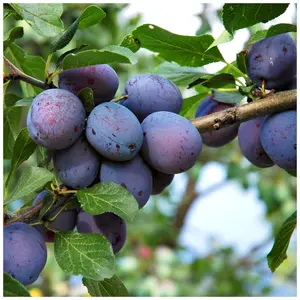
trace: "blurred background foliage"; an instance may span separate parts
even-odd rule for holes
[[[274,235],[285,220],[296,209],[296,179],[277,167],[266,169],[259,169],[248,163],[241,153],[236,139],[228,145],[218,149],[204,147],[196,166],[185,174],[176,176],[171,186],[161,195],[152,197],[145,209],[141,210],[135,221],[128,225],[128,237],[125,247],[117,256],[117,264],[116,273],[124,283],[132,296],[273,296],[296,295],[296,243],[294,234],[288,253],[288,259],[272,274],[266,264],[266,255],[271,249]],[[269,223],[271,230],[266,240],[254,245],[243,256],[237,253],[235,244],[227,246],[218,241],[218,237],[212,237],[207,246],[209,250],[204,254],[198,254],[190,247],[180,242],[180,236],[184,231],[187,218],[197,203],[201,202],[201,195],[207,197],[229,182],[233,182],[245,190],[256,189],[258,201],[264,206],[264,219]],[[129,4],[100,4],[101,8],[107,13],[106,17],[101,23],[86,30],[78,30],[69,46],[55,53],[52,61],[55,62],[62,53],[83,44],[88,44],[87,49],[99,49],[108,45],[119,44],[125,35],[141,24],[143,11],[129,18],[120,18],[122,11]],[[39,279],[30,288],[32,296],[89,296],[79,277],[69,276],[63,273],[56,263],[53,252],[53,245],[50,244],[47,264]],[[24,22],[9,17],[4,20],[4,33],[20,23],[24,28],[24,37],[15,42],[28,54],[42,56],[45,60],[50,53],[50,46],[53,41],[39,36]],[[139,51],[137,65],[117,64],[113,66],[119,76],[120,84],[117,96],[121,95],[125,83],[130,76],[140,73],[152,73],[161,60],[156,58],[154,54],[147,51]],[[206,165],[216,162],[226,172],[223,180],[200,192],[196,189],[199,179],[206,176]],[[64,4],[63,23],[67,26],[74,22],[88,4]],[[201,12],[197,16],[201,25],[195,34],[210,33],[213,25],[205,11],[213,9],[205,3]],[[9,208],[12,211],[34,198],[34,194],[11,204]],[[8,92],[22,96],[18,81],[9,85]],[[4,180],[11,163],[4,159]],[[195,228],[193,235],[196,244],[202,233]],[[27,112],[25,107],[21,127],[25,127],[25,120]],[[35,164],[35,156],[22,165]],[[257,25],[249,29],[250,33],[259,29],[261,25]],[[216,17],[221,18],[221,9],[215,9]],[[243,230],[238,223],[232,230]],[[14,179],[16,185],[20,172],[17,172]],[[219,207],[215,207],[209,212],[213,215]],[[226,202],[229,193],[221,200]],[[187,90],[182,86],[184,96]],[[248,47],[246,42],[243,48]]]

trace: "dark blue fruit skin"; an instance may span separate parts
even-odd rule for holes
[[[181,173],[193,167],[202,149],[202,139],[198,131],[190,121],[174,113],[168,112],[155,112],[147,117],[142,123],[144,139],[143,145],[141,151],[141,155],[150,166],[150,167],[167,174],[172,174]]]
[[[78,189],[82,188],[87,187],[92,184],[94,180],[97,176],[99,171],[100,165],[100,159],[99,155],[90,145],[84,137],[80,137],[78,141],[70,147],[65,149],[54,152],[53,159],[53,164],[59,179],[66,185],[74,189]]]
[[[174,178],[174,175],[172,174],[166,174],[153,169],[152,170],[152,180],[153,178],[152,185],[152,195],[157,195],[161,193],[164,189],[170,185]]]
[[[136,75],[130,78],[126,84],[123,94],[128,95],[127,99],[122,101],[121,103],[132,111],[141,122],[149,115],[154,112],[161,111],[168,111],[176,113],[180,112],[183,102],[182,96],[180,91],[176,85],[164,77],[156,75],[144,74],[140,75]]]
[[[49,89],[39,94],[33,101],[27,116],[27,125],[30,136],[36,143],[46,148],[53,149],[63,149],[72,145],[80,136],[84,128],[86,114],[82,103],[75,95],[67,91],[60,89]]]
[[[126,161],[132,159],[139,151],[143,142],[143,135],[141,126],[138,120],[130,110],[121,105],[114,103],[104,103],[95,107],[90,114],[87,121],[86,136],[89,142],[100,154],[109,159],[115,161]]]
[[[291,171],[296,171],[297,149],[296,131],[297,123],[297,118],[295,110],[290,110],[270,115],[265,119],[262,125],[260,135],[262,144],[264,149],[273,162],[281,168]]]
[[[3,246],[4,256],[3,260],[4,264],[4,272],[8,272],[13,277],[25,285],[32,284],[38,277],[45,265],[47,258],[47,250],[46,245],[42,236],[36,229],[24,223],[17,222],[8,225],[4,229]]]
[[[297,51],[295,42],[289,34],[285,33],[264,39],[254,44],[253,45],[248,54],[247,63],[248,73],[251,80],[260,87],[262,86],[262,80],[265,80],[265,88],[268,89],[284,90],[286,86],[288,86],[291,81],[296,74],[296,65]]]
[[[152,178],[151,171],[139,155],[131,160],[126,162],[118,162],[104,161],[101,166],[100,171],[100,181],[107,182],[113,182],[121,185],[127,189],[136,199],[139,205],[139,208],[142,208],[148,201],[151,194],[152,188]]]
[[[83,211],[78,214],[77,222],[76,226],[79,233],[91,233],[104,234],[107,238],[111,244],[114,252],[115,253],[119,252],[124,245],[126,240],[126,224],[124,220],[118,216],[112,213],[105,213],[98,215],[90,215]]]
[[[209,147],[220,147],[226,144],[235,139],[238,133],[239,124],[234,124],[214,131],[203,133],[201,134],[203,143],[204,144]],[[236,106],[232,104],[223,103],[213,100],[213,96],[210,95],[203,100],[198,107],[195,116],[196,118],[208,115],[217,112]]]
[[[261,143],[260,134],[260,130],[263,120],[264,122],[265,117],[259,117],[254,119],[253,119],[243,123],[239,126],[238,139],[239,145],[242,153],[252,164],[260,168],[265,168],[270,167],[274,165],[273,161],[270,158],[266,153]]]
[[[70,91],[76,95],[84,88],[92,88],[94,95],[94,101],[95,105],[112,100],[118,88],[119,84],[119,80],[117,75],[113,68],[106,64],[97,65],[89,66],[67,70],[59,74],[59,88]]]

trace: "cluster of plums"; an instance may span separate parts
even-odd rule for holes
[[[82,189],[100,182],[114,182],[126,188],[136,199],[140,208],[146,205],[151,195],[160,194],[172,181],[175,174],[181,173],[193,167],[202,149],[202,143],[210,147],[221,147],[238,136],[241,151],[250,162],[259,167],[269,167],[275,164],[282,168],[292,171],[296,169],[296,111],[287,111],[256,119],[241,124],[234,124],[216,131],[200,134],[190,121],[178,115],[183,101],[180,91],[172,82],[158,75],[136,75],[129,79],[125,86],[123,99],[117,103],[113,100],[119,84],[117,74],[109,65],[96,65],[63,71],[59,76],[59,88],[47,90],[35,97],[28,113],[27,124],[29,134],[36,143],[53,151],[53,166],[61,182],[70,189]],[[47,254],[45,242],[54,242],[54,230],[71,231],[76,227],[78,232],[104,234],[110,242],[116,254],[123,246],[126,239],[126,225],[124,220],[112,213],[91,216],[81,209],[71,209],[63,210],[59,207],[48,215],[46,223],[33,226],[22,223],[13,223],[4,228],[4,270],[26,285],[35,281],[45,265]],[[260,87],[264,84],[267,89],[285,90],[295,88],[296,66],[296,48],[293,40],[287,33],[263,40],[255,44],[248,54],[248,68],[250,79]],[[234,106],[214,101],[212,94],[202,101],[197,110],[196,118]],[[86,87],[93,89],[95,108],[88,114],[77,94]],[[38,195],[32,204],[35,205],[53,192],[45,190]]]

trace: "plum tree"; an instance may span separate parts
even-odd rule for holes
[[[59,87],[62,89],[67,90],[77,95],[83,88],[90,88],[93,90],[95,106],[96,105],[112,100],[118,88],[119,84],[119,80],[117,75],[113,68],[106,64],[97,65],[89,66],[67,70],[59,74]]]
[[[265,118],[266,117],[260,117],[253,119],[243,123],[240,125],[238,135],[238,140],[241,151],[246,158],[254,165],[260,168],[264,168],[273,166],[274,164],[270,158],[265,151],[261,143],[260,135],[261,125]]]
[[[297,147],[296,133],[297,121],[297,114],[295,110],[289,110],[269,115],[264,121],[261,128],[260,135],[262,145],[264,149],[273,162],[280,167],[286,170],[292,171],[296,171]]]
[[[172,174],[166,174],[158,171],[154,169],[152,169],[152,192],[151,194],[154,195],[160,194],[164,189],[170,185],[174,178],[174,175]]]
[[[112,213],[105,213],[98,215],[91,215],[86,213],[85,211],[81,210],[78,215],[77,224],[76,224],[78,232],[83,233],[91,233],[104,234],[107,238],[111,244],[114,252],[115,253],[119,252],[124,245],[126,240],[126,224],[124,220],[118,216]]]
[[[4,264],[4,272],[8,272],[13,277],[25,285],[31,284],[36,280],[46,264],[47,256],[47,250],[46,245],[42,236],[36,229],[24,223],[16,222],[5,226],[4,231],[3,242],[4,256],[3,260]]]
[[[100,181],[107,182],[114,182],[121,185],[127,189],[136,199],[139,205],[139,208],[142,208],[148,201],[152,191],[152,176],[150,170],[146,164],[138,154],[132,160],[124,162],[120,162],[104,161],[101,166],[100,171]]]
[[[49,89],[36,96],[33,101],[27,116],[27,125],[30,136],[37,144],[50,149],[63,149],[72,145],[80,136],[84,128],[86,114],[83,105],[77,96],[67,91],[60,89]]]
[[[143,145],[141,151],[141,155],[151,167],[161,172],[169,174],[174,174],[183,172],[191,168],[195,163],[202,149],[202,138],[198,131],[190,121],[174,113],[162,111],[148,115],[142,123],[144,139]]]
[[[141,127],[139,121],[131,111],[124,106],[114,103],[103,103],[94,108],[88,118],[87,122],[86,135],[89,142],[100,154],[109,159],[115,161],[124,161],[132,159],[139,151],[143,142],[143,136]]]
[[[238,133],[239,124],[232,124],[227,127],[217,130],[209,132],[203,133],[201,134],[203,143],[204,144],[209,147],[220,147],[226,144],[235,139]],[[214,100],[214,95],[210,95],[204,99],[200,104],[197,109],[195,116],[196,118],[208,115],[209,114],[227,109],[235,106],[234,105],[220,102]]]
[[[53,159],[53,164],[59,179],[66,185],[75,189],[86,187],[92,184],[94,180],[97,176],[99,171],[100,165],[100,157],[98,153],[93,149],[84,136],[82,136],[71,146],[65,149],[59,150],[54,152]]]
[[[296,61],[297,53],[295,41],[293,39],[289,34],[285,33],[286,34],[281,34],[264,39],[254,44],[248,53],[247,62],[248,73],[251,80],[260,87],[262,87],[262,82],[265,81],[265,88],[269,89],[284,90],[289,85],[296,73]]]
[[[121,103],[132,111],[141,122],[151,113],[159,111],[169,111],[177,114],[181,109],[183,101],[181,93],[176,85],[164,77],[158,75],[144,74],[132,76],[127,82],[123,94],[129,95],[127,99],[122,101]]]

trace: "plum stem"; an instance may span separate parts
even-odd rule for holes
[[[114,102],[115,103],[120,101],[124,99],[127,99],[128,97],[128,95],[124,95],[120,97],[112,100],[109,102]]]
[[[51,83],[53,80],[53,78],[63,72],[63,69],[60,69],[56,71],[51,74],[47,80],[47,84],[51,84]]]
[[[49,84],[37,79],[30,76],[26,74],[19,69],[5,57],[4,58],[4,63],[11,71],[10,73],[4,76],[4,82],[6,82],[10,80],[21,80],[35,86],[44,90],[50,89],[52,88],[56,88],[56,87],[52,82],[50,83]]]

